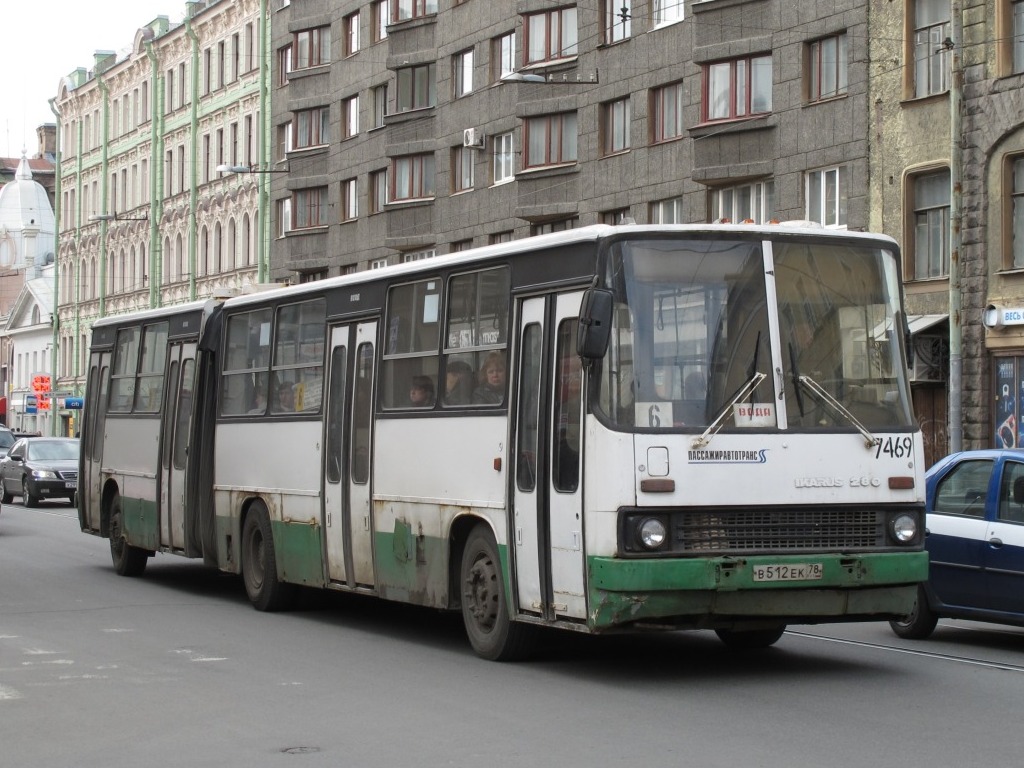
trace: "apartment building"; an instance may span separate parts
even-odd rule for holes
[[[207,298],[222,289],[244,289],[265,276],[267,257],[261,225],[261,176],[224,171],[257,168],[265,142],[261,132],[261,79],[267,76],[261,35],[260,0],[213,0],[186,3],[184,21],[172,25],[164,15],[139,29],[126,56],[98,51],[91,69],[79,68],[63,79],[54,107],[59,116],[57,300],[57,388],[72,393],[82,392],[91,322],[100,316]]]
[[[276,0],[271,15],[274,70],[271,89],[274,171],[271,194],[274,214],[272,277],[298,282],[598,222],[687,222],[717,220],[812,219],[830,227],[867,228],[870,216],[868,188],[868,7],[863,2],[787,3],[770,0],[585,0],[555,4],[548,0]]]

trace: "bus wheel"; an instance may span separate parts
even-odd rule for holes
[[[890,620],[889,623],[892,630],[897,636],[907,639],[924,639],[930,636],[935,629],[939,617],[931,610],[923,587],[919,585],[915,604],[911,613],[900,619]]]
[[[242,535],[242,575],[248,597],[256,609],[269,612],[286,609],[294,598],[294,586],[280,581],[277,577],[276,556],[271,527],[266,509],[260,504],[254,504],[245,518]]]
[[[146,567],[149,555],[148,551],[128,544],[123,527],[123,515],[120,495],[115,495],[111,503],[110,530],[110,547],[112,560],[116,571],[119,575],[132,577],[142,575]]]
[[[462,557],[460,579],[462,589],[461,607],[464,624],[471,646],[478,655],[488,660],[507,661],[522,658],[530,649],[532,628],[512,621],[509,615],[500,560],[494,539],[487,526],[477,525],[469,535]]]
[[[767,629],[751,630],[737,630],[725,629],[715,630],[720,639],[729,649],[738,650],[752,650],[770,647],[780,639],[786,629],[785,624],[781,626]]]

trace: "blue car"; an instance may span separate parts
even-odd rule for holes
[[[925,546],[930,556],[929,581],[919,586],[918,600],[913,613],[903,619],[890,621],[893,631],[903,638],[922,639],[931,635],[939,618],[956,618],[1024,626],[1024,449],[962,451],[946,456],[926,472],[927,513]]]

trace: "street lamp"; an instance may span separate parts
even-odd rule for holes
[[[587,76],[577,72],[573,73],[567,72],[553,73],[546,75],[535,73],[525,73],[518,71],[511,72],[501,77],[499,82],[524,83],[540,83],[552,85],[559,84],[599,84],[599,74],[597,68]]]
[[[128,216],[115,212],[111,213],[101,213],[90,215],[88,220],[97,222],[108,221],[144,221],[148,220],[148,214],[143,214],[140,216]]]
[[[244,165],[218,164],[215,170],[221,174],[229,173],[234,174],[241,174],[245,173],[254,174],[287,173],[289,169],[262,169],[254,165]]]

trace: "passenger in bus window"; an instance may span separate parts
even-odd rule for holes
[[[276,413],[291,413],[295,411],[295,398],[292,385],[288,383],[280,383],[277,388],[277,403],[273,410]]]
[[[413,377],[409,395],[409,402],[412,407],[421,408],[431,407],[434,403],[435,397],[435,392],[433,382],[429,376],[418,375]]]
[[[253,402],[251,407],[247,413],[251,415],[263,414],[266,409],[266,396],[262,389],[255,389],[253,395]]]
[[[494,351],[489,354],[480,370],[479,379],[479,385],[473,392],[473,402],[479,404],[502,404],[504,396],[506,381],[506,366],[503,352]]]
[[[446,370],[446,388],[444,399],[444,405],[464,405],[471,403],[472,391],[472,368],[465,362],[461,360],[453,360],[448,362]]]

